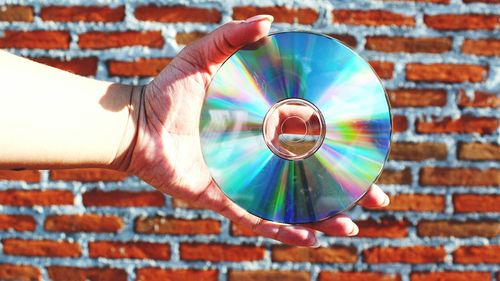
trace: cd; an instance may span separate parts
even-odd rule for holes
[[[365,194],[381,173],[389,151],[391,134],[391,114],[386,94],[380,80],[368,63],[348,47],[336,40],[325,35],[308,32],[283,32],[270,35],[237,51],[228,58],[217,71],[208,87],[200,121],[200,139],[204,158],[215,182],[231,200],[249,212],[263,219],[291,224],[310,223],[326,219],[350,208]]]

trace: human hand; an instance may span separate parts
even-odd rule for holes
[[[317,223],[305,225],[290,225],[263,220],[247,212],[227,198],[215,184],[203,159],[199,139],[199,118],[205,95],[205,91],[212,77],[223,62],[234,52],[244,45],[254,42],[267,35],[273,17],[262,15],[243,21],[227,23],[205,37],[184,48],[162,72],[149,84],[144,89],[139,105],[139,120],[137,126],[137,135],[131,149],[131,159],[127,170],[136,175],[159,190],[178,198],[198,204],[221,214],[236,223],[253,230],[258,234],[287,244],[305,246],[314,246],[317,242],[315,235],[316,230],[332,235],[349,236],[358,234],[358,227],[345,215],[341,214]],[[376,208],[388,205],[390,199],[374,184],[359,204],[369,208]]]

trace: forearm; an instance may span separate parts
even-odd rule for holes
[[[75,75],[0,51],[0,127],[0,168],[42,168],[99,167],[111,167],[115,160],[124,154],[133,142],[137,113],[132,104],[138,104],[141,88],[94,80]]]

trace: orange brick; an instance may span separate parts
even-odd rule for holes
[[[452,119],[451,117],[437,118],[433,118],[429,121],[425,120],[417,120],[416,125],[416,131],[419,133],[471,133],[490,134],[494,133],[497,129],[499,125],[499,119],[492,117],[476,117],[469,115],[463,115],[456,119]]]
[[[295,262],[329,263],[355,263],[357,259],[355,248],[342,246],[335,246],[315,248],[302,247],[284,246],[273,246],[271,256],[273,261],[282,262],[290,261]]]
[[[11,5],[7,5],[5,6],[0,6],[0,21],[15,22],[32,22],[33,20],[33,8],[30,6]]]
[[[384,169],[377,181],[378,184],[399,184],[406,185],[411,184],[412,180],[411,171],[407,168],[403,170],[392,170]]]
[[[445,249],[442,247],[414,246],[409,247],[375,247],[364,250],[363,253],[366,263],[372,264],[383,263],[409,263],[413,264],[428,263],[438,263],[443,262],[446,255]]]
[[[300,271],[289,271],[267,270],[247,270],[243,271],[237,270],[230,270],[228,274],[228,281],[277,281],[281,280],[294,281],[310,281],[310,275],[308,272]]]
[[[177,44],[182,45],[187,45],[201,38],[207,34],[208,33],[200,32],[190,32],[186,33],[177,33],[175,39],[176,37],[176,40]]]
[[[195,219],[191,220],[187,219],[179,219],[168,217],[148,217],[146,218],[142,217],[135,220],[135,231],[139,233],[158,234],[188,235],[207,234],[219,234],[221,225],[220,221],[209,219]]]
[[[147,6],[138,6],[135,11],[135,16],[138,20],[147,21],[170,22],[189,22],[212,23],[219,23],[221,20],[221,12],[215,9],[208,9],[195,7],[177,6],[162,6],[151,5]]]
[[[231,235],[236,236],[243,236],[252,237],[257,236],[259,235],[250,229],[241,225],[236,225],[238,224],[231,223]]]
[[[500,17],[495,15],[471,14],[442,14],[440,15],[424,15],[424,23],[428,26],[435,29],[442,30],[477,30],[482,29],[491,30],[499,27]]]
[[[58,215],[48,216],[45,222],[44,227],[46,231],[57,232],[93,232],[102,233],[111,232],[111,233],[120,231],[123,226],[123,222],[120,217],[109,215],[87,214],[81,214],[79,215]]]
[[[500,3],[500,0],[461,0],[465,3],[481,3],[496,4]]]
[[[0,280],[31,281],[38,281],[42,280],[40,270],[36,267],[28,265],[10,264],[0,264]]]
[[[81,169],[70,169],[56,170],[52,170],[50,174],[51,180],[72,181],[92,182],[97,181],[122,181],[127,177],[127,173],[119,171],[106,169],[94,168],[83,168]]]
[[[206,209],[206,207],[199,204],[195,204],[191,202],[190,202],[175,198],[172,198],[173,206],[175,208],[195,209]]]
[[[95,76],[97,71],[97,64],[98,60],[97,57],[92,57],[72,58],[68,60],[55,58],[43,57],[38,58],[31,58],[31,60],[44,64],[76,74],[84,76]]]
[[[47,269],[48,275],[52,281],[64,281],[75,280],[104,281],[127,281],[127,274],[125,270],[116,268],[100,267],[82,268],[78,267],[58,266],[49,266]]]
[[[407,26],[415,26],[415,20],[413,17],[402,14],[396,13],[390,11],[382,10],[338,10],[334,9],[332,13],[333,17],[333,22],[352,25],[358,25],[379,26],[384,25]]]
[[[500,212],[500,195],[491,194],[457,194],[453,196],[453,201],[455,212]]]
[[[330,36],[340,41],[348,46],[352,48],[355,48],[357,45],[357,41],[355,37],[351,35],[347,34],[327,34]]]
[[[476,39],[478,40],[470,39],[466,39],[462,45],[461,49],[463,53],[484,56],[500,56],[500,40],[491,38],[492,39]]]
[[[234,262],[241,261],[263,260],[264,254],[265,249],[261,247],[246,245],[213,244],[189,243],[181,243],[180,248],[180,257],[184,260],[195,260],[212,261],[216,262],[221,261],[232,261]]]
[[[405,160],[418,161],[430,159],[445,160],[447,155],[447,149],[446,144],[442,143],[426,142],[417,143],[403,142],[392,142],[391,145],[391,149],[389,159],[394,160]]]
[[[36,222],[34,218],[32,216],[28,215],[16,215],[0,214],[0,230],[3,231],[9,230],[22,231],[34,231],[36,227]]]
[[[0,180],[20,181],[33,182],[39,182],[40,180],[40,172],[37,170],[22,170],[18,171],[10,170],[0,170]]]
[[[488,68],[486,66],[470,64],[453,64],[435,63],[431,64],[411,63],[406,65],[406,79],[411,81],[426,82],[460,83],[465,82],[483,82],[488,72]]]
[[[83,197],[83,204],[86,206],[102,206],[125,207],[140,207],[155,206],[159,207],[164,206],[165,203],[163,194],[157,191],[145,191],[137,192],[116,190],[110,191],[103,191],[95,189],[84,193],[82,197]]]
[[[500,160],[500,145],[493,143],[460,143],[458,147],[458,158],[464,160]]]
[[[125,16],[125,6],[120,6],[115,8],[111,8],[106,6],[50,6],[46,7],[42,7],[40,14],[41,18],[45,21],[72,22],[82,21],[85,22],[118,22],[123,20]]]
[[[273,6],[263,7],[245,6],[240,7],[233,7],[233,19],[238,20],[244,20],[253,16],[263,14],[268,14],[274,16],[274,22],[279,23],[291,23],[308,24],[312,24],[316,22],[318,18],[318,13],[314,9],[308,8],[288,8],[284,6]]]
[[[483,170],[471,168],[458,168],[436,167],[422,167],[420,171],[420,184],[425,186],[430,185],[457,186],[500,186],[500,169],[487,169]]]
[[[449,4],[450,2],[450,0],[383,0],[381,1],[392,2],[415,2],[428,3],[445,4]]]
[[[159,280],[170,281],[182,281],[193,280],[214,281],[218,281],[218,271],[209,269],[205,270],[185,269],[171,269],[155,268],[150,267],[146,268],[139,268],[136,273],[137,277],[136,281],[155,281]]]
[[[394,133],[402,132],[406,131],[408,128],[408,124],[407,119],[405,116],[401,115],[393,115],[392,118],[392,128]]]
[[[470,280],[479,281],[490,281],[490,272],[472,272],[468,271],[464,272],[462,271],[460,272],[412,272],[410,276],[410,281],[472,281]]]
[[[170,58],[151,58],[147,59],[140,59],[133,61],[108,61],[108,70],[110,75],[117,76],[122,76],[131,77],[135,76],[146,77],[150,77],[158,75],[164,67],[165,68],[169,63],[172,59]]]
[[[500,107],[500,96],[494,93],[485,92],[481,91],[475,91],[472,98],[467,96],[464,91],[460,91],[458,95],[457,104],[461,107],[485,107],[496,108]]]
[[[125,31],[123,32],[91,32],[80,34],[78,42],[80,48],[85,49],[101,49],[116,48],[128,46],[145,46],[153,48],[162,48],[164,44],[164,41],[160,31]]]
[[[455,263],[470,264],[481,264],[485,263],[492,264],[496,264],[500,263],[500,245],[486,245],[484,246],[463,246],[458,248],[453,254],[453,259]]]
[[[378,61],[369,61],[370,64],[381,79],[392,79],[394,70],[394,65],[392,62]]]
[[[0,48],[16,48],[39,49],[69,49],[70,38],[69,33],[65,31],[47,31],[43,30],[27,31],[19,31],[5,30],[3,36],[0,36]]]
[[[456,237],[470,237],[474,236],[487,237],[494,237],[500,234],[500,223],[497,221],[490,221],[486,220],[482,221],[459,221],[439,220],[433,221],[423,220],[418,223],[417,232],[419,236],[430,236],[447,237],[451,236]]]
[[[89,256],[94,258],[103,257],[114,259],[122,259],[126,258],[135,259],[170,260],[170,246],[167,244],[144,242],[125,242],[103,241],[97,241],[95,242],[89,242]]]
[[[419,194],[399,194],[390,196],[390,205],[384,208],[383,210],[400,211],[406,211],[429,212],[443,212],[445,207],[445,199],[442,195]]]
[[[10,239],[5,239],[2,241],[3,245],[3,250],[4,254],[8,255],[25,256],[37,256],[60,257],[77,257],[81,256],[81,252],[79,244],[71,242],[63,241],[39,240],[32,240]]]
[[[341,272],[323,271],[319,273],[318,281],[330,281],[334,280],[351,281],[368,281],[366,280],[373,281],[399,281],[401,280],[399,275],[392,274],[388,274],[377,272]]]
[[[425,53],[441,53],[449,51],[451,48],[451,38],[446,38],[424,37],[418,38],[400,37],[378,36],[368,36],[366,39],[365,49],[386,52]]]
[[[7,190],[3,191],[0,191],[0,205],[23,206],[38,206],[61,205],[73,205],[73,194],[71,191],[63,190]]]
[[[359,232],[358,237],[375,237],[398,238],[408,237],[408,230],[409,222],[405,220],[399,220],[384,218],[378,221],[371,219],[363,220],[359,220],[355,221],[359,228]]]
[[[442,106],[446,105],[447,99],[447,95],[445,90],[435,89],[397,89],[395,90],[388,90],[387,92],[390,102],[391,106],[395,108],[406,107],[415,107],[438,106]]]

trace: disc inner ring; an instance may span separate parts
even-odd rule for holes
[[[311,103],[305,100],[296,98],[289,98],[281,101],[272,106],[266,114],[263,125],[263,136],[266,144],[275,155],[287,160],[299,160],[307,158],[316,152],[323,142],[325,135],[325,124],[323,116],[319,109]]]

